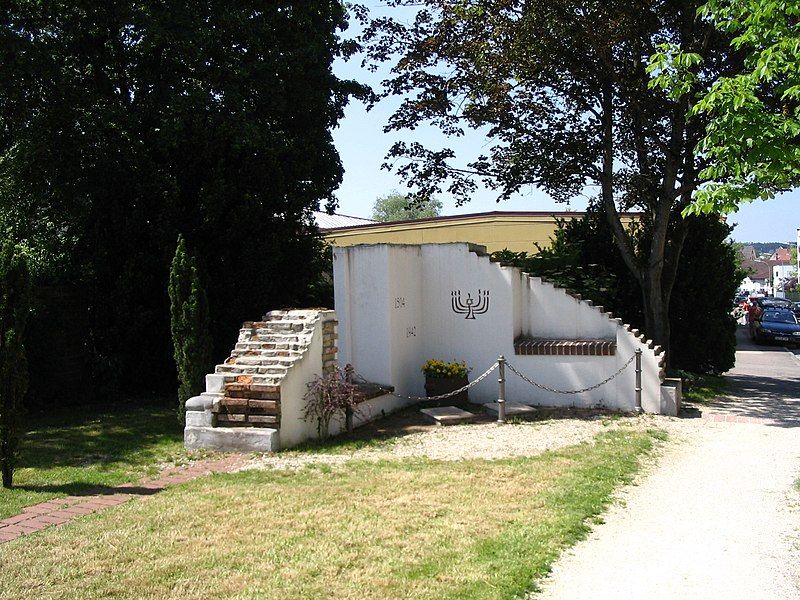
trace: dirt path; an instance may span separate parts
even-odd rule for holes
[[[800,474],[800,364],[792,354],[778,348],[762,349],[741,341],[736,367],[730,374],[730,398],[702,410],[707,414],[731,413],[759,419],[760,423],[705,422],[706,426],[696,427],[695,419],[673,422],[670,429],[677,442],[668,446],[657,465],[636,485],[623,492],[622,500],[588,538],[559,559],[539,598],[554,599],[596,598],[600,599],[655,598],[800,599],[800,495],[793,486]]]

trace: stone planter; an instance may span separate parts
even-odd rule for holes
[[[468,384],[468,377],[465,375],[460,377],[434,377],[426,376],[425,390],[428,397],[438,396],[456,390]],[[446,406],[456,404],[465,404],[469,402],[468,397],[468,392],[466,390],[458,394],[441,400],[422,401],[422,405],[430,407]]]

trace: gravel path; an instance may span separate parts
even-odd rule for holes
[[[375,460],[425,457],[438,460],[491,459],[519,456],[534,456],[543,452],[593,440],[599,432],[622,427],[638,427],[653,426],[653,418],[648,417],[638,418],[626,417],[615,419],[597,417],[590,419],[557,419],[546,421],[517,423],[502,426],[492,423],[433,428],[401,437],[386,447],[360,449],[348,454],[278,454],[254,459],[245,468],[300,468],[310,463],[341,464],[350,460]]]
[[[622,500],[605,515],[605,524],[597,528],[589,538],[564,554],[537,598],[550,599],[707,598],[779,600],[800,598],[800,495],[792,485],[800,475],[800,430],[797,419],[800,407],[800,366],[793,355],[779,349],[755,349],[743,341],[737,354],[737,367],[731,372],[731,398],[704,411],[709,414],[729,410],[736,414],[765,418],[764,424],[718,423],[697,419],[670,422],[670,430],[679,443],[668,445],[656,466],[640,478],[639,485],[624,490]]]

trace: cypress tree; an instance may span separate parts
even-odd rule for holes
[[[30,279],[27,261],[12,242],[5,240],[0,247],[0,470],[2,474],[2,484],[5,489],[11,487],[21,433],[21,414],[23,410],[23,402],[28,386],[28,372],[25,348],[25,330],[30,308]]]
[[[211,362],[211,341],[209,333],[209,317],[207,297],[201,284],[195,259],[187,250],[185,240],[179,235],[177,248],[172,262],[168,289],[170,301],[171,331],[179,384],[178,391],[178,418],[183,424],[185,416],[185,404],[188,399],[200,393],[203,389],[204,377]]]

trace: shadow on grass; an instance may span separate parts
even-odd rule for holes
[[[17,468],[48,469],[63,467],[75,467],[102,466],[114,463],[120,465],[140,465],[155,461],[163,455],[156,450],[166,444],[174,444],[182,439],[182,429],[173,410],[159,406],[145,406],[127,404],[111,409],[83,409],[75,415],[75,409],[55,411],[42,418],[29,418],[33,425],[22,440]]]
[[[88,483],[75,482],[71,483],[58,485],[26,485],[14,486],[13,489],[38,493],[55,494],[59,496],[89,496],[123,494],[143,496],[153,495],[163,491],[163,488],[154,488],[134,485],[107,486]]]

